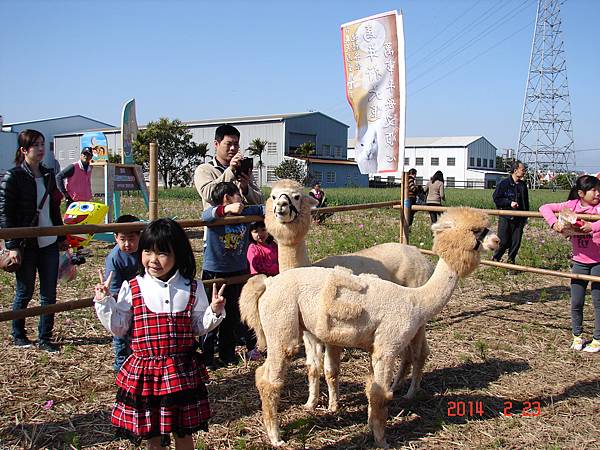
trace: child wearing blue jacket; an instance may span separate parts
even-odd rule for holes
[[[250,273],[246,256],[249,241],[249,224],[244,223],[218,226],[206,228],[202,276],[202,280],[231,277]],[[244,338],[248,352],[255,347],[255,339],[251,332],[241,323],[238,302],[243,284],[227,284],[223,295],[226,300],[226,317],[217,329],[207,334],[203,343],[203,351],[207,368],[214,370],[218,364],[214,357],[216,337],[218,333],[219,363],[223,365],[231,365],[239,363],[235,353],[235,348],[238,338]],[[264,205],[244,205],[238,188],[233,182],[221,182],[215,186],[211,199],[213,206],[205,210],[202,215],[202,220],[210,222],[228,215],[240,215],[244,216],[255,215],[264,216]]]

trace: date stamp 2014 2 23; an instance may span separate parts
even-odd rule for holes
[[[456,401],[448,401],[447,406],[447,417],[482,417],[484,414],[484,402],[480,400],[458,400]],[[500,413],[506,417],[516,416],[527,417],[535,417],[541,415],[541,405],[539,401],[531,401],[527,400],[522,402],[509,400],[503,401],[503,407]]]

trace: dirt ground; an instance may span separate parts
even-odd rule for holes
[[[600,448],[600,355],[569,351],[570,329],[568,281],[531,274],[510,275],[498,269],[481,268],[461,283],[443,312],[426,327],[431,353],[425,369],[421,392],[413,402],[401,400],[401,391],[390,404],[387,437],[391,446],[397,448]],[[97,320],[92,308],[57,314],[55,332],[62,349],[58,354],[48,354],[35,349],[18,349],[10,345],[10,323],[0,323],[0,331],[5,349],[0,374],[0,448],[87,448],[104,449],[133,448],[128,442],[114,439],[109,416],[115,392],[110,337]],[[302,354],[295,360],[287,378],[280,407],[283,435],[291,448],[369,448],[374,444],[367,426],[367,405],[363,386],[369,358],[361,351],[349,350],[344,353],[341,381],[341,409],[335,414],[326,411],[326,388],[322,382],[320,408],[313,414],[300,408],[307,398],[307,386]],[[209,392],[214,415],[209,432],[196,435],[197,448],[269,448],[268,440],[261,424],[260,401],[254,385],[254,372],[258,364],[253,362],[213,372]],[[91,297],[92,276],[82,273],[75,282],[60,286],[60,299]],[[3,310],[9,309],[12,289],[9,276],[0,279],[0,301]],[[584,326],[588,334],[593,328],[593,313],[587,297]],[[99,267],[106,251],[106,245],[87,264],[90,269]],[[36,337],[37,319],[29,318],[27,324],[30,336]]]

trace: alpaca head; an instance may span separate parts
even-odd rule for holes
[[[271,193],[266,203],[265,214],[265,222],[267,230],[276,240],[279,244],[288,245],[294,245],[304,239],[310,225],[311,219],[311,209],[316,206],[318,202],[308,195],[304,194],[302,186],[298,183],[292,180],[285,179],[273,183]]]
[[[490,221],[488,215],[475,209],[462,207],[448,209],[431,228],[434,233],[434,241],[432,250],[437,254],[460,276],[465,276],[474,271],[480,262],[480,255],[483,250],[491,251],[497,249],[499,245],[499,239],[496,234],[489,232]]]

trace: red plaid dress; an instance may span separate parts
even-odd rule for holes
[[[162,436],[164,442],[169,442],[169,433],[176,433],[180,436],[185,436],[201,429],[207,431],[209,419],[211,415],[205,384],[208,380],[208,374],[201,356],[194,348],[195,341],[192,332],[191,313],[195,304],[196,280],[191,283],[189,301],[185,310],[177,313],[155,313],[146,307],[137,279],[129,281],[132,292],[133,323],[131,344],[132,354],[124,363],[116,378],[117,396],[112,412],[112,424],[117,427],[117,434],[130,439],[137,443],[144,439]]]

